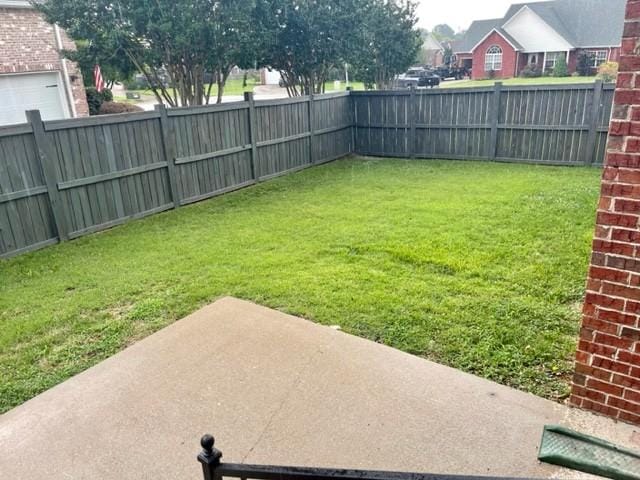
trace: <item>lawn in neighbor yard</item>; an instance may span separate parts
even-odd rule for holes
[[[549,85],[568,84],[591,83],[595,82],[596,76],[586,77],[577,76],[575,77],[551,77],[523,78],[519,77],[501,80],[474,80],[446,81],[441,83],[440,88],[481,87],[493,86],[497,82],[501,82],[505,85]]]
[[[594,169],[450,161],[350,158],[279,178],[230,194],[137,221],[100,233],[0,262],[0,412],[17,405],[225,294],[235,296],[329,325],[340,325],[344,330],[550,399],[562,399],[567,393],[577,335],[601,172]]]

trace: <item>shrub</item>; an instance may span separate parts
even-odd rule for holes
[[[102,96],[103,102],[112,102],[113,100],[113,94],[111,90],[109,89],[104,89],[102,93]]]
[[[97,91],[97,89],[93,87],[90,87],[85,90],[90,115],[99,115],[101,111],[101,108],[104,102],[111,102],[113,99],[113,95],[110,89],[104,89],[101,93]]]
[[[542,75],[541,69],[536,65],[532,64],[529,64],[521,71],[520,76],[524,78],[534,78],[541,77]]]
[[[618,72],[618,66],[619,66],[617,62],[607,62],[600,65],[598,69],[598,78],[605,82],[612,82],[616,79]]]
[[[140,112],[144,111],[141,107],[132,104],[121,102],[104,102],[101,107],[99,111],[99,115],[114,114],[123,113]]]
[[[593,69],[593,56],[585,52],[582,52],[578,57],[577,65],[576,69],[580,76],[591,76]]]
[[[568,66],[565,58],[562,56],[556,60],[556,63],[552,73],[553,78],[554,77],[565,77],[569,76]]]

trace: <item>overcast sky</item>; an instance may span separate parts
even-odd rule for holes
[[[418,5],[419,26],[431,30],[436,24],[447,23],[457,31],[461,29],[467,29],[473,20],[493,18],[498,18],[504,16],[510,5],[516,3],[522,3],[523,0],[418,0],[419,6]]]

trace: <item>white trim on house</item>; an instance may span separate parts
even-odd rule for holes
[[[470,53],[473,53],[478,47],[480,45],[491,36],[491,34],[495,32],[499,35],[513,47],[515,51],[520,51],[521,49],[520,48],[515,46],[508,38],[497,29],[495,28],[494,28],[486,34],[473,48]]]

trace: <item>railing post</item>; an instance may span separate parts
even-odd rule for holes
[[[259,180],[260,176],[257,163],[258,162],[257,149],[257,135],[255,119],[255,102],[253,92],[244,92],[244,101],[248,102],[249,106],[248,112],[249,116],[249,132],[251,147],[251,171],[252,177],[255,181]]]
[[[200,442],[203,449],[197,457],[198,461],[202,464],[204,480],[213,480],[217,478],[215,473],[216,467],[220,465],[220,460],[222,456],[222,452],[214,448],[215,440],[213,436],[207,434],[202,437]]]
[[[416,159],[416,139],[416,117],[417,113],[416,102],[416,89],[414,85],[410,85],[409,108],[409,120],[410,124],[409,139],[409,154],[411,159]]]
[[[39,160],[47,188],[48,196],[52,211],[56,230],[60,241],[68,240],[69,236],[69,224],[58,186],[58,181],[56,169],[54,162],[56,157],[52,146],[46,135],[41,115],[39,110],[31,110],[26,112],[26,117],[32,128]]]
[[[497,156],[498,136],[498,132],[500,112],[500,100],[503,84],[502,82],[495,82],[491,107],[490,114],[491,130],[489,147],[488,158],[493,161]]]
[[[314,146],[314,136],[315,132],[314,125],[314,95],[312,91],[309,95],[308,104],[308,116],[310,136],[309,137],[309,147],[310,163],[313,164],[315,163]]]
[[[589,128],[587,140],[586,153],[584,164],[588,166],[592,165],[594,163],[596,151],[595,147],[598,133],[597,131],[603,90],[603,84],[602,80],[595,80],[592,96],[592,106],[589,121]]]
[[[174,208],[178,208],[181,203],[180,195],[177,183],[175,162],[176,156],[175,147],[176,143],[175,134],[175,130],[172,125],[167,113],[167,110],[164,104],[155,105],[155,109],[160,115],[161,132],[165,157],[167,164],[167,168],[169,180],[169,185],[171,192],[171,196],[174,204]]]

